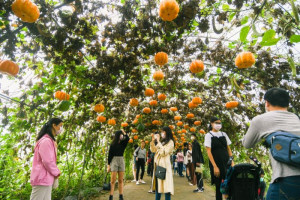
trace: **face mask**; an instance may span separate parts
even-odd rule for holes
[[[120,135],[120,140],[123,140],[123,135]]]
[[[56,135],[59,135],[63,130],[63,128],[61,126],[60,128],[57,132],[56,130]]]
[[[196,138],[193,136],[191,136],[191,140],[194,140]]]
[[[260,179],[260,182],[263,182],[264,180],[264,178],[262,176]]]
[[[214,124],[214,129],[218,131],[222,128],[222,125],[220,124]]]
[[[163,138],[167,137],[166,136],[166,135],[163,131],[161,134],[162,139]]]

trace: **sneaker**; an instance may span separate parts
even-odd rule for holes
[[[198,188],[192,192],[196,193],[200,193],[204,192],[204,188],[198,189]]]
[[[141,183],[138,181],[137,180],[136,185],[139,185]]]
[[[193,184],[191,183],[188,184],[191,186],[193,186]]]
[[[204,187],[203,187],[200,189],[202,193],[203,191],[204,193]]]
[[[149,193],[156,193],[150,189],[148,192]]]
[[[147,183],[143,180],[138,181],[143,184]]]
[[[132,182],[136,182],[136,180],[132,180],[131,182],[134,183]]]

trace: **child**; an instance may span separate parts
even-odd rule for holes
[[[175,159],[174,164],[174,176],[177,171],[177,174],[179,174],[178,169],[178,164],[177,159]]]

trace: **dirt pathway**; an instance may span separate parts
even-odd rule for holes
[[[215,192],[214,188],[211,187],[210,184],[205,181],[204,185],[205,191],[202,193],[192,193],[196,186],[190,186],[188,183],[186,178],[180,177],[176,175],[174,176],[174,180],[175,194],[170,198],[173,200],[213,200],[215,199]],[[124,199],[127,200],[154,200],[155,198],[155,194],[151,194],[147,192],[150,188],[150,186],[151,180],[149,176],[146,176],[145,179],[146,184],[138,185],[134,183],[129,182],[125,183],[124,192]],[[94,200],[106,200],[110,199],[107,197],[109,197],[108,193],[104,193],[99,197]],[[119,191],[115,191],[114,195],[114,199],[117,200],[119,199],[118,192]],[[164,200],[164,196],[160,199]]]

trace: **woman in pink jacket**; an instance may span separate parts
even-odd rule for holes
[[[34,154],[33,163],[30,181],[32,186],[32,191],[31,195],[30,200],[51,200],[52,187],[55,181],[60,175],[60,171],[57,166],[56,161],[57,160],[56,155],[57,149],[57,145],[55,141],[55,136],[61,133],[62,129],[62,125],[63,123],[61,119],[57,118],[53,118],[45,124],[42,128],[38,135],[36,145],[34,150]]]

